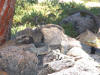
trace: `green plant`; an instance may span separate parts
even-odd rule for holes
[[[12,33],[14,34],[19,31],[27,27],[33,27],[37,25],[48,24],[48,23],[59,24],[60,21],[64,18],[68,16],[70,12],[71,13],[72,12],[80,9],[89,10],[95,14],[98,14],[100,10],[100,8],[86,8],[84,4],[76,4],[75,2],[71,3],[60,3],[56,2],[59,0],[52,0],[50,3],[50,0],[49,1],[47,0],[45,2],[41,3],[33,3],[31,2],[35,0],[17,0],[16,6],[15,9],[15,13],[13,21]],[[62,25],[67,35],[69,35],[73,37],[74,37],[78,34],[76,33],[75,32],[72,24],[69,23],[69,25]]]

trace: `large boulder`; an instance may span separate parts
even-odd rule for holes
[[[33,48],[36,46],[28,45],[16,46],[12,45],[14,46],[8,46],[4,48],[1,48],[0,51],[0,70],[5,71],[3,72],[7,72],[8,75],[36,75],[37,73],[38,65],[37,67],[38,61],[38,59],[35,53],[32,51],[26,48],[30,47],[28,48],[33,47]]]
[[[38,27],[33,29],[29,28],[25,28],[27,29],[21,31],[16,34],[16,39],[15,39],[17,44],[25,44],[34,43],[37,48],[40,48],[46,46],[44,47],[48,46],[46,47],[50,49],[47,50],[57,49],[60,49],[62,53],[63,52],[64,53],[68,51],[68,49],[69,49],[75,46],[81,47],[81,43],[75,39],[70,37],[66,35],[65,34],[63,28],[61,26],[53,24],[48,24],[41,27]],[[44,50],[43,52],[41,50],[42,54],[44,51],[45,54]]]
[[[64,55],[58,52],[60,51],[56,50],[55,50],[49,54],[44,57],[45,63],[44,61],[44,66],[46,67],[44,67],[40,70],[39,71],[38,75],[99,75],[100,73],[100,68],[99,68],[100,66],[98,62],[96,62],[97,60],[94,61],[94,58],[97,59],[96,56],[87,54],[82,48],[78,47],[74,47],[66,54],[68,55]],[[100,56],[99,57],[100,59]]]
[[[62,75],[66,74],[67,75],[92,75],[99,75],[100,73],[100,68],[99,62],[100,56],[96,55],[90,55],[89,52],[91,50],[89,47],[89,46],[83,44],[79,41],[66,35],[65,35],[63,30],[61,26],[50,24],[52,25],[48,25],[40,27],[34,29],[30,29],[30,28],[24,30],[17,33],[16,39],[8,42],[4,44],[4,45],[0,47],[0,73],[5,73],[11,75],[56,75],[54,74]],[[36,37],[35,35],[36,33]],[[38,39],[40,40],[37,40]]]
[[[72,23],[74,28],[78,35],[79,34],[80,34],[86,31],[87,29],[95,33],[98,32],[100,25],[100,21],[99,17],[95,15],[91,12],[86,10],[80,10],[73,12],[67,17],[66,17],[63,19],[62,20],[60,23],[62,24],[62,23],[66,24],[71,22]]]

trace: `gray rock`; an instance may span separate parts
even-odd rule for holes
[[[70,52],[67,52],[67,56],[68,55],[76,57],[85,58],[91,59],[89,55],[89,54],[86,53],[85,50],[81,49],[83,48],[77,47],[73,47],[73,48],[68,51]]]
[[[100,27],[100,22],[97,16],[96,16],[90,12],[86,10],[80,10],[75,12],[74,12],[70,15],[62,20],[61,23],[66,23],[64,24],[71,22],[73,25],[75,29],[75,31],[79,34],[80,34],[87,30],[87,29],[95,33],[96,32],[98,32],[98,28]]]
[[[81,47],[82,49],[82,45],[81,42],[77,40],[74,38],[72,38],[64,34],[62,38],[61,46],[62,48],[62,53],[66,54],[69,50],[70,49],[74,47]]]
[[[48,45],[60,45],[62,40],[63,34],[64,34],[63,30],[60,26],[52,24],[45,26],[42,28],[41,29],[42,34],[43,32],[44,38],[44,42]],[[59,34],[58,35],[58,33],[59,33]]]
[[[64,59],[56,61],[55,61],[48,63],[49,67],[53,68],[51,69],[55,71],[60,71],[60,70],[69,68],[75,65],[73,64],[75,63],[73,59],[67,58],[68,59]]]
[[[45,56],[43,60],[43,64],[45,65],[49,63],[50,62],[58,60],[60,60],[68,58],[68,57],[60,52],[60,50],[56,49],[58,50],[53,50],[46,55]]]
[[[23,49],[27,46],[24,45],[22,46],[10,46],[3,48],[0,49],[0,69],[1,69],[7,72],[8,74],[9,75],[36,75],[37,73],[37,67],[38,69],[37,65],[38,61],[36,54],[30,51],[26,50]]]
[[[44,26],[37,29],[36,31],[38,32],[38,30],[42,32],[43,37],[40,37],[40,39],[43,38],[42,41],[38,42],[39,43],[44,43],[43,45],[36,47],[35,43],[33,41],[33,44],[22,44],[15,46],[9,46],[9,50],[8,47],[1,50],[0,49],[1,56],[4,59],[0,58],[0,60],[4,60],[2,61],[4,62],[0,61],[0,67],[4,69],[6,71],[11,75],[31,75],[36,75],[32,73],[36,73],[38,75],[99,75],[100,73],[100,67],[98,59],[99,61],[99,56],[95,56],[88,54],[90,50],[90,47],[81,43],[81,42],[64,34],[64,33],[61,27],[57,26],[55,26],[51,24],[51,25]],[[35,39],[37,37],[42,36],[39,33],[35,36],[36,33],[34,34],[30,32],[30,35],[28,35]],[[19,59],[21,63],[18,62]],[[32,31],[33,32],[35,29]],[[36,40],[38,41],[37,38]],[[23,61],[20,60],[22,59]],[[24,34],[26,35],[28,34]],[[6,60],[7,58],[7,62]],[[10,70],[10,74],[9,72]],[[25,62],[26,61],[28,62]],[[17,65],[19,66],[16,66]],[[32,65],[34,66],[31,66]]]
[[[41,27],[38,27],[32,30],[31,28],[26,28],[26,29],[21,31],[16,34],[16,43],[21,44],[25,44],[34,43],[36,47],[41,47],[39,46],[44,45],[53,46],[54,45],[58,47],[61,43],[63,35],[62,37],[63,33],[64,35],[63,28],[61,26],[53,24],[48,24]]]
[[[80,48],[75,47],[71,49],[67,54],[67,56],[72,57],[74,60],[75,58],[74,66],[67,68],[65,68],[59,71],[49,74],[47,75],[99,75],[100,73],[100,68],[97,68],[97,66],[100,67],[99,63],[98,63],[95,61],[94,60],[90,55],[85,52],[84,51],[84,50]],[[55,67],[58,69],[59,69],[59,67]],[[53,67],[55,66],[54,64]]]
[[[60,54],[60,50],[54,50],[52,51],[45,56],[44,55],[43,64],[43,68],[40,68],[42,69],[38,71],[38,75],[46,75],[54,72],[59,71],[66,68],[72,67],[74,64],[74,59],[65,55],[61,53]],[[45,68],[45,66],[46,66],[46,67]]]

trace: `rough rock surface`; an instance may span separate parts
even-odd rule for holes
[[[16,37],[15,42],[13,39],[13,42],[9,42],[0,47],[0,74],[2,70],[3,71],[7,73],[9,75],[99,75],[100,73],[100,64],[99,58],[100,60],[100,54],[96,52],[96,54],[94,55],[90,54],[91,49],[92,48],[88,46],[83,44],[79,41],[64,34],[64,33],[60,28],[56,26],[53,26],[45,27],[45,25],[42,29],[40,28],[36,30],[37,33],[39,29],[39,31],[40,33],[35,36],[36,33],[32,34],[31,32],[35,31],[34,30],[31,30],[30,32],[27,31],[27,29],[25,33],[21,33],[21,35],[18,35],[18,40]],[[34,41],[35,39],[36,40],[35,44],[34,42],[35,41],[29,42],[30,41],[29,37],[32,37]],[[40,36],[42,35],[39,41],[36,39],[35,38]],[[36,45],[36,42],[38,42],[38,44],[42,44],[40,46]],[[15,43],[18,41],[20,43]],[[59,33],[59,34],[57,33],[58,31]],[[43,41],[42,39],[41,38],[43,38]],[[49,31],[49,35],[48,33]],[[27,33],[31,33],[29,34]],[[41,43],[41,39],[42,41]]]
[[[51,46],[56,45],[60,45],[60,44],[62,40],[63,35],[64,33],[63,32],[63,28],[57,25],[51,24],[47,24],[49,25],[46,25],[42,27],[38,27],[34,29],[29,28],[25,28],[27,29],[21,31],[16,34],[16,43],[19,43],[17,44],[22,43],[27,43],[28,40],[28,43],[34,43],[36,47],[39,47],[45,45]]]
[[[56,49],[60,49],[62,53],[63,52],[64,53],[68,51],[68,49],[70,49],[72,47],[77,46],[81,47],[80,42],[76,40],[75,39],[70,37],[66,35],[65,35],[63,30],[60,26],[52,24],[48,24],[50,25],[45,25],[45,26],[34,29],[35,30],[30,29],[26,29],[17,33],[16,38],[16,43],[18,44],[22,44],[27,42],[28,41],[28,43],[34,43],[37,48],[40,48],[46,46],[44,47],[49,48],[48,50]],[[29,42],[30,41],[29,37],[31,37],[33,41],[34,42]],[[39,53],[44,54],[45,52],[44,51],[40,51]],[[36,39],[39,38],[38,40]]]
[[[99,34],[95,34],[88,30],[86,30],[86,31],[78,36],[77,39],[83,43],[93,47],[98,48],[100,49],[100,42],[99,37],[100,39]],[[85,39],[84,37],[85,35]],[[90,39],[90,37],[91,37],[91,38]]]
[[[36,55],[36,54],[29,50],[25,50],[23,49],[29,46],[30,48],[30,45],[26,46],[27,45],[23,45],[21,46],[10,46],[3,48],[0,49],[0,69],[6,72],[7,72],[8,75],[36,75],[37,73],[37,69],[38,67],[37,68],[38,59]]]
[[[63,24],[61,23],[66,23],[64,24],[71,22],[72,23],[74,27],[76,32],[79,34],[80,34],[87,30],[87,29],[95,33],[98,32],[98,28],[100,27],[100,21],[99,17],[95,15],[88,11],[84,10],[80,10],[75,12],[74,12],[70,15],[69,16],[64,18],[60,23]]]
[[[41,28],[41,31],[43,34],[44,35],[44,41],[47,45],[60,45],[64,34],[63,32],[63,30],[60,29],[58,27],[53,27],[58,25],[53,25],[52,23],[51,27],[48,28],[48,27],[45,26],[43,28]],[[50,26],[50,25],[49,25]],[[60,26],[59,27],[60,27]],[[59,34],[58,33],[59,33]]]
[[[65,55],[61,54],[57,51],[58,52],[53,52],[46,56],[45,57],[44,59],[46,60],[45,63],[45,64],[49,64],[48,65],[46,69],[44,68],[43,67],[42,71],[40,71],[39,75],[99,75],[100,73],[100,65],[97,61],[94,61],[94,60],[93,56],[95,57],[95,60],[98,59],[93,55],[91,55],[87,54],[84,50],[78,47],[74,47]],[[60,60],[59,58],[55,58],[52,56],[57,55],[59,54]],[[50,73],[48,72],[48,68],[53,72]],[[100,59],[100,56],[99,57]],[[50,61],[51,60],[53,61]]]

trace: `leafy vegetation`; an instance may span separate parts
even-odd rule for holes
[[[13,21],[12,34],[14,34],[19,31],[27,27],[33,27],[39,25],[51,23],[55,24],[59,24],[59,23],[63,18],[68,16],[69,13],[75,11],[75,10],[84,9],[92,11],[94,14],[98,14],[100,10],[100,8],[91,8],[93,9],[87,8],[83,5],[85,4],[68,3],[58,3],[57,0],[54,0],[50,2],[47,0],[46,1],[42,3],[38,3],[38,1],[36,0],[17,0],[15,9],[15,13]],[[65,33],[70,36],[74,37],[76,36],[76,32],[75,32],[72,24],[70,22],[69,25],[62,25],[65,30]]]

